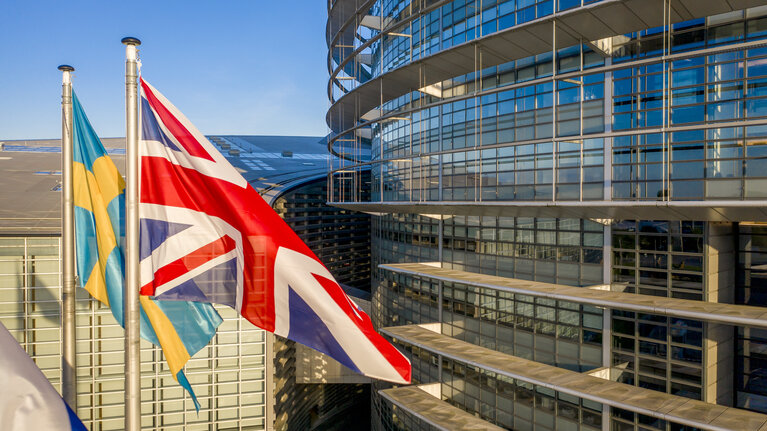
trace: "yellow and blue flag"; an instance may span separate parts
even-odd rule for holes
[[[90,124],[79,101],[73,91],[73,143],[74,149],[73,166],[75,235],[77,271],[81,285],[95,298],[109,307],[119,324],[124,327],[124,323],[125,207],[125,182]],[[160,301],[141,296],[141,337],[152,343],[161,347],[174,377],[190,394],[198,411],[199,404],[191,387],[183,372],[183,368],[190,357],[208,344],[222,320],[211,304],[181,301]]]

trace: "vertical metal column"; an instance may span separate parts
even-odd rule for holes
[[[611,348],[612,344],[611,317],[612,311],[608,308],[603,308],[603,325],[602,348],[602,367],[611,367]],[[611,283],[612,241],[611,234],[611,221],[606,221],[603,230],[603,282],[609,286]],[[603,404],[602,431],[610,431],[611,427],[611,407]],[[612,372],[608,369],[608,373]]]
[[[557,195],[556,191],[557,155],[558,151],[557,130],[557,115],[556,115],[558,103],[557,98],[557,54],[556,21],[552,19],[552,74],[553,78],[552,83],[552,149],[552,201],[556,201]]]
[[[667,153],[665,171],[667,188],[668,190],[665,194],[665,200],[671,200],[672,187],[670,182],[671,166],[671,146],[670,135],[667,129],[671,127],[671,114],[672,94],[671,89],[673,75],[670,72],[671,62],[664,60],[664,76],[666,77],[664,90],[666,105],[664,115],[665,119],[664,132],[664,139],[666,142],[666,149]],[[671,0],[667,0],[667,5],[666,22],[664,22],[664,29],[665,51],[663,55],[666,60],[671,53],[672,32],[671,17]]]
[[[605,60],[605,65],[608,69],[604,76],[604,91],[603,114],[604,131],[608,135],[612,133],[613,91],[613,85],[612,58],[608,56]],[[610,135],[603,140],[603,159],[604,163],[603,172],[603,200],[612,200],[612,156],[613,139]],[[606,220],[603,232],[603,282],[609,286],[611,282],[612,243],[611,232],[612,220]],[[611,309],[603,309],[603,316],[602,367],[611,367],[611,348],[612,344],[611,315]],[[610,431],[611,423],[611,407],[603,404],[602,431]]]
[[[137,48],[141,43],[138,39],[131,37],[122,38],[122,43],[126,45],[126,146],[127,150],[126,201],[126,278],[124,298],[125,351],[125,431],[139,431],[141,427],[141,416],[140,401],[141,397],[140,354],[140,315],[139,292],[139,220],[138,216],[139,190],[138,118],[137,67]]]
[[[474,69],[474,121],[473,133],[474,141],[473,145],[474,161],[474,169],[477,174],[474,177],[473,185],[474,201],[481,201],[482,189],[482,164],[481,149],[477,149],[481,146],[482,132],[482,121],[481,96],[477,95],[482,92],[482,51],[478,44],[474,44],[474,51],[475,64]],[[469,161],[467,159],[467,173]],[[482,16],[478,12],[476,16]]]
[[[443,262],[443,237],[444,215],[440,215],[438,222],[438,259],[440,268],[444,267]]]
[[[666,201],[670,193],[670,180],[667,167],[670,163],[670,146],[668,140],[668,121],[669,103],[667,95],[667,89],[669,86],[668,75],[667,71],[668,67],[667,54],[667,30],[666,26],[669,21],[668,13],[669,9],[668,5],[670,0],[664,0],[663,5],[663,39],[662,48],[663,52],[662,57],[662,66],[663,74],[662,83],[663,87],[662,100],[662,111],[663,115],[662,126],[662,167],[663,171],[662,176],[661,201]]]
[[[610,136],[605,136],[603,143],[603,158],[604,162],[603,175],[603,200],[612,200],[612,156],[613,138]],[[604,132],[609,135],[612,133],[613,85],[613,73],[610,68],[604,75],[604,89],[603,116]],[[605,59],[605,66],[609,69],[612,65],[612,59],[609,57]]]
[[[438,138],[439,148],[436,150],[440,153],[437,155],[438,159],[438,184],[437,199],[442,202],[443,198],[443,160],[444,154],[441,153],[444,149],[443,136],[443,110],[444,104],[439,104],[438,109]],[[430,164],[432,160],[430,155]],[[430,149],[430,153],[434,151]],[[440,259],[441,262],[441,256]]]
[[[62,197],[62,243],[61,247],[62,259],[61,263],[62,309],[61,317],[62,333],[62,396],[72,410],[77,411],[76,357],[75,284],[74,229],[73,168],[73,118],[71,74],[75,69],[68,65],[59,65],[58,70],[62,71]]]
[[[274,365],[275,357],[274,347],[275,339],[275,334],[264,330],[265,354],[265,380],[264,384],[265,400],[265,431],[274,431],[274,424],[276,415],[275,408],[275,400],[274,377],[275,369]]]

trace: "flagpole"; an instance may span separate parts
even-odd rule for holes
[[[75,69],[68,65],[61,65],[57,68],[62,72],[62,184],[62,269],[61,273],[62,301],[61,323],[62,327],[62,396],[72,410],[77,411],[76,382],[76,357],[75,286],[74,237],[73,160],[73,123],[71,73]]]
[[[126,273],[124,313],[125,333],[125,431],[139,431],[141,427],[141,413],[140,402],[141,396],[140,359],[140,334],[139,273],[139,220],[138,216],[139,186],[138,125],[137,117],[138,111],[137,88],[137,47],[142,43],[137,38],[127,37],[121,41],[126,47],[126,138],[127,158],[126,193]]]

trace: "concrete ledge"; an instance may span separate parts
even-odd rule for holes
[[[503,428],[496,426],[433,396],[416,386],[407,386],[378,391],[382,396],[397,407],[440,430],[449,431],[502,431]]]
[[[707,430],[757,431],[767,429],[767,415],[690,399],[612,381],[512,356],[436,333],[415,325],[383,328],[381,332],[403,343],[412,345],[460,362],[511,378],[520,380],[585,399],[668,421]]]
[[[378,265],[382,269],[397,273],[428,278],[514,293],[591,305],[601,307],[645,313],[743,326],[767,328],[767,308],[752,306],[717,303],[617,292],[522,280],[440,268],[425,264],[415,263],[413,264],[394,264]]]
[[[612,200],[592,201],[431,201],[420,202],[400,201],[366,202],[327,202],[330,206],[371,213],[399,213],[441,215],[504,216],[572,218],[627,220],[689,220],[693,221],[754,222],[767,220],[767,200],[762,199],[744,200],[657,201],[653,200],[639,201],[616,201]]]

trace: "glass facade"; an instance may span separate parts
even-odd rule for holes
[[[370,287],[370,216],[362,213],[325,206],[325,198],[327,194],[327,183],[324,179],[310,181],[280,195],[271,206],[312,250],[339,282],[345,285],[367,291]]]
[[[657,297],[742,304],[764,306],[763,264],[767,234],[760,213],[739,212],[738,205],[767,202],[767,152],[767,5],[745,1],[737,10],[713,0],[701,0],[683,12],[674,2],[658,1],[645,6],[669,12],[640,22],[617,1],[607,13],[607,2],[575,0],[445,1],[419,0],[329,1],[329,151],[346,156],[370,147],[370,158],[347,158],[332,167],[327,201],[348,208],[373,212],[372,261],[375,269],[379,264],[429,262],[443,269]],[[508,354],[580,372],[606,372],[613,381],[706,402],[767,412],[764,353],[767,337],[762,329],[723,325],[694,319],[595,307],[507,292],[482,285],[460,284],[377,269],[373,271],[373,322],[380,327],[435,323],[442,335]],[[508,429],[690,429],[621,408],[607,408],[512,379],[504,379],[481,367],[445,359],[397,340],[412,358],[417,383],[440,383],[441,400]],[[429,429],[426,424],[372,391],[380,429]],[[370,181],[356,181],[361,191],[348,192],[348,179],[369,171]],[[683,206],[694,209],[684,215],[667,209]]]
[[[199,415],[186,394],[170,375],[161,350],[145,342],[141,342],[142,428],[157,430],[250,430],[283,429],[289,421],[293,429],[336,424],[343,428],[349,423],[368,423],[370,419],[369,386],[356,379],[353,384],[322,384],[284,385],[285,379],[295,379],[295,361],[305,359],[275,349],[274,338],[240,317],[237,312],[227,307],[216,307],[224,320],[210,344],[194,356],[187,364],[185,372],[201,403]],[[60,203],[58,169],[60,162],[58,140],[21,141],[14,145],[16,153],[39,153],[34,157],[17,156],[23,167],[6,175],[5,184],[28,183],[33,172],[23,166],[31,166],[47,174],[42,193],[36,193],[33,200],[51,216],[42,223],[33,215],[44,213],[33,207],[7,207],[0,224],[4,234],[0,236],[0,322],[9,329],[57,389],[61,390],[61,359],[62,347],[60,323],[61,289],[59,219],[55,216]],[[329,207],[325,203],[327,185],[324,146],[319,137],[212,136],[211,141],[250,182],[322,260],[341,282],[351,290],[368,295],[370,283],[370,217],[365,214]],[[108,308],[90,298],[84,289],[78,289],[76,298],[77,364],[77,412],[89,430],[118,430],[124,428],[124,334]],[[122,139],[104,140],[114,148],[123,145]],[[22,189],[14,190],[22,201],[30,199]],[[120,167],[123,161],[118,155],[116,162]]]
[[[767,332],[760,328],[737,328],[737,348],[736,353],[737,379],[735,388],[737,406],[758,411],[767,411],[767,388],[765,384],[767,376]],[[765,305],[764,295],[766,269],[764,265],[767,251],[767,226],[751,225],[739,225],[738,257],[736,302],[754,305]]]
[[[312,250],[342,286],[358,289],[362,294],[370,291],[370,239],[371,225],[370,216],[363,213],[335,208],[326,205],[327,183],[323,177],[283,191],[272,203],[273,208]],[[274,430],[288,430],[321,429],[334,430],[352,429],[361,424],[363,430],[370,421],[370,383],[327,383],[322,376],[312,383],[297,382],[296,369],[298,361],[308,360],[296,352],[296,342],[275,335],[274,339],[275,413]],[[323,361],[327,362],[328,358],[322,354]]]
[[[602,408],[600,404],[584,400],[546,388],[501,376],[460,362],[444,359],[442,363],[443,381],[441,391],[447,402],[477,415],[490,422],[508,429],[521,430],[600,430],[602,421]]]
[[[603,181],[610,177],[612,199],[625,200],[669,198],[682,200],[762,198],[767,180],[762,169],[767,105],[767,50],[756,42],[767,36],[767,10],[761,7],[672,24],[671,32],[658,27],[609,38],[609,48],[599,51],[596,43],[570,47],[475,70],[410,92],[376,106],[385,121],[360,120],[350,126],[370,129],[373,155],[372,201],[454,200],[459,201],[506,200],[605,200]],[[408,24],[417,27],[421,20],[441,10],[441,45],[430,54],[451,50],[458,24],[462,42],[525,23],[529,12],[546,3],[547,7],[529,17],[550,16],[554,0],[522,7],[523,2],[452,2],[432,10],[429,2],[393,2],[418,17]],[[382,58],[389,69],[372,67],[370,77],[380,75],[384,86],[387,72],[419,59],[417,43],[406,44],[406,59],[398,64],[402,43],[379,42],[387,37],[408,43],[411,34],[387,30],[380,39],[374,31],[371,58]],[[339,148],[350,143],[345,130],[335,130]],[[334,82],[333,87],[362,82],[350,78]],[[611,158],[612,170],[605,172],[605,157]],[[506,16],[511,24],[491,25]],[[422,65],[420,73],[428,79],[428,65]],[[331,108],[329,118],[342,115]],[[481,61],[481,48],[473,60]],[[663,35],[672,40],[664,47]],[[358,135],[350,141],[367,141]],[[382,13],[374,6],[371,15]],[[384,15],[392,11],[382,5]],[[577,2],[560,10],[570,10]]]
[[[224,320],[212,342],[187,363],[185,372],[201,404],[200,414],[195,412],[194,405],[171,375],[160,348],[142,340],[142,428],[172,430],[208,430],[212,429],[265,430],[266,386],[265,333],[240,317],[229,307],[216,307]],[[60,390],[61,379],[60,282],[60,237],[1,237],[0,245],[0,320],[16,338],[55,387]],[[78,288],[76,300],[78,404],[77,414],[88,428],[94,430],[119,430],[124,428],[124,331],[116,322],[109,308],[94,300],[82,289]]]

